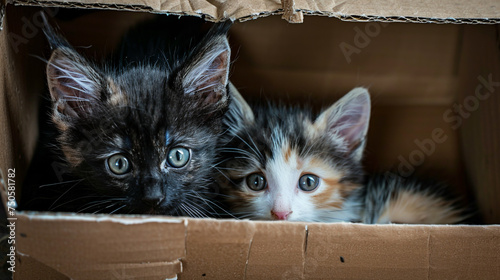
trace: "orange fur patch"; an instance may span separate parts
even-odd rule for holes
[[[299,158],[301,157],[297,157],[296,164],[297,164],[297,168],[298,170],[302,170],[304,162],[302,162],[304,161]]]
[[[69,129],[69,125],[63,120],[59,117],[55,116],[53,116],[52,120],[57,127],[59,131],[64,132],[68,130]]]
[[[292,151],[289,145],[285,145],[287,146],[283,149],[285,151],[283,151],[285,162],[288,162],[291,156],[292,152]]]
[[[441,198],[413,192],[404,191],[392,198],[384,212],[380,215],[378,222],[382,223],[386,222],[412,224],[452,224],[457,223],[464,219],[460,211],[453,208],[452,205],[453,201],[446,201]]]
[[[313,199],[314,203],[319,207],[317,208],[327,208],[331,207],[340,208],[342,205],[343,201],[338,200],[332,201],[331,202],[332,197],[336,191],[338,191],[341,186],[338,183],[339,178],[326,178],[321,180],[324,182],[323,191],[313,195]]]
[[[113,105],[114,106],[125,106],[129,103],[126,96],[118,86],[116,85],[112,79],[108,78],[108,84],[110,91],[111,94],[108,100],[109,104]]]
[[[80,153],[77,150],[65,145],[63,147],[62,145],[62,150],[68,162],[69,163],[74,167],[80,164],[83,160]]]
[[[317,158],[313,157],[313,158],[309,160],[308,165],[308,167],[312,169],[315,168],[326,170],[328,170],[333,169],[323,161]]]
[[[330,186],[334,186],[338,184],[339,180],[339,178],[324,178],[323,180],[325,183],[326,184]]]

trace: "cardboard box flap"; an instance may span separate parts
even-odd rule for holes
[[[203,277],[206,279],[221,279],[222,275],[226,279],[243,279],[245,274],[250,249],[256,230],[256,223],[248,221],[236,221],[216,220],[188,219],[186,242],[186,257],[183,261],[183,272],[180,276],[181,279],[195,279]]]
[[[450,226],[446,227],[430,227],[431,231],[429,242],[429,278],[436,279],[500,279],[500,226],[469,226],[457,227]]]
[[[188,219],[186,246],[186,258],[182,260],[184,271],[178,276],[182,279],[259,279],[309,279],[316,278],[397,279],[404,275],[411,279],[430,279],[459,278],[463,276],[480,279],[498,279],[500,275],[500,257],[498,250],[500,243],[500,226],[440,226],[418,225],[371,225],[344,223],[334,224],[233,221]],[[452,247],[459,246],[459,251]]]
[[[406,279],[498,279],[500,275],[500,226],[494,226],[483,227],[477,226],[389,225],[337,224],[313,224],[308,226],[308,239],[304,274],[304,278],[397,279],[404,275]]]
[[[171,219],[163,217],[119,217],[61,214],[23,214],[18,215],[16,234],[19,254],[28,256],[52,268],[73,279],[108,279],[122,275],[133,276],[140,276],[144,279],[162,279],[173,278],[183,270],[180,261],[185,255],[185,222],[181,219]]]
[[[18,216],[17,242],[19,255],[33,259],[73,279],[104,279],[130,277],[138,277],[142,279],[168,279],[176,277],[180,279],[262,279],[266,277],[270,279],[348,278],[367,279],[396,279],[404,275],[409,279],[434,279],[455,278],[500,279],[500,226],[369,225],[345,223],[332,224],[271,222],[261,221],[203,219],[175,219],[164,217],[111,217],[91,215],[46,215],[24,213]]]
[[[450,0],[436,1],[429,0],[421,1],[402,0],[398,1],[372,1],[368,0],[354,1],[335,1],[287,0],[277,1],[267,0],[245,1],[222,1],[188,0],[171,1],[165,0],[92,0],[69,1],[37,0],[12,0],[12,3],[22,5],[38,5],[89,8],[135,10],[150,11],[182,15],[206,15],[208,20],[217,21],[226,19],[239,20],[247,20],[274,14],[284,14],[284,18],[291,22],[302,22],[303,18],[302,13],[307,14],[334,17],[345,20],[415,22],[458,23],[500,23],[500,3],[496,2],[479,0],[468,0],[454,1]]]
[[[301,10],[308,14],[326,15],[340,18],[346,20],[408,22],[463,23],[496,23],[500,22],[500,3],[492,1],[474,0],[469,1],[465,0],[456,1],[450,0],[434,1],[430,0],[420,1],[403,0],[389,1],[380,0],[374,1],[367,0],[355,1],[323,1],[297,0],[295,6]]]
[[[369,226],[356,224],[339,224],[333,225],[315,224],[309,226],[308,243],[304,273],[305,278],[317,277],[328,278],[375,279],[398,279],[402,274],[409,277],[405,279],[427,279],[429,264],[429,253],[428,242],[431,228],[423,226],[409,226],[387,225],[383,226],[373,225]]]
[[[202,277],[206,279],[274,279],[282,275],[287,275],[291,272],[297,272],[301,274],[305,259],[306,225],[302,223],[295,223],[229,220],[206,220],[188,219],[186,257],[183,261],[184,272],[178,276],[182,279],[196,279]]]
[[[269,278],[292,279],[296,276],[302,276],[303,267],[304,267],[307,247],[308,225],[300,223],[295,223],[288,225],[285,223],[268,222],[264,223],[258,223],[256,226],[257,230],[250,245],[245,276],[248,279],[262,279],[263,275],[275,276]]]

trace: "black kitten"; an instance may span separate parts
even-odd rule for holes
[[[185,21],[192,23],[198,20],[176,19],[161,19],[137,27],[126,35],[115,57],[100,66],[89,61],[81,55],[48,25],[45,30],[53,51],[47,65],[47,80],[52,102],[51,118],[58,131],[56,144],[71,172],[78,180],[64,186],[70,193],[70,188],[81,190],[77,195],[60,194],[51,205],[54,210],[63,210],[106,213],[135,213],[198,216],[206,216],[212,207],[208,197],[213,180],[210,176],[215,159],[215,147],[221,132],[221,119],[228,107],[228,74],[230,59],[230,49],[226,36],[229,24],[217,24],[204,35],[190,34],[193,28],[167,29],[163,24],[179,21],[177,25]]]

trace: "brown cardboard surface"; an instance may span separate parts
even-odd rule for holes
[[[321,225],[310,225],[309,230],[308,248],[305,272],[305,278],[315,277],[326,278],[382,279],[396,279],[400,275],[405,275],[405,279],[426,279],[428,268],[428,251],[429,227],[376,226],[368,227],[364,225],[339,225],[332,227]]]
[[[172,219],[157,217],[107,217],[103,215],[46,215],[27,213],[20,216],[18,222],[19,253],[23,259],[28,258],[28,267],[39,267],[48,273],[60,272],[73,279],[122,279],[126,277],[136,277],[140,279],[161,279],[178,277],[184,279],[313,279],[317,278],[398,279],[404,275],[405,279],[474,279],[498,279],[500,275],[500,226],[427,226],[340,224],[295,223],[200,219]]]
[[[344,22],[324,17],[312,17],[302,24],[296,25],[288,24],[278,17],[269,17],[257,20],[233,25],[229,37],[236,45],[237,58],[234,62],[231,78],[242,94],[256,95],[261,92],[269,98],[297,100],[301,102],[310,100],[320,102],[324,105],[332,103],[350,90],[354,85],[370,87],[374,106],[387,104],[394,105],[448,105],[455,99],[457,88],[457,71],[463,25],[426,25],[393,23],[389,24],[375,23],[356,23]]]
[[[0,119],[2,123],[0,127],[1,142],[0,143],[0,175],[1,191],[2,205],[6,207],[7,197],[7,193],[5,187],[8,174],[7,166],[12,166],[13,158],[14,156],[11,147],[13,147],[12,140],[12,136],[10,126],[9,117],[7,109],[8,103],[8,97],[5,92],[7,80],[6,81],[5,75],[6,67],[0,67],[0,87],[3,91],[2,96],[0,99]],[[7,65],[9,58],[7,49],[8,47],[7,43],[8,41],[7,32],[0,32],[1,39],[0,40],[0,65]]]
[[[429,257],[429,279],[498,279],[500,276],[500,237],[498,227],[465,227],[461,228],[447,227],[438,227],[436,228],[431,228],[431,233],[429,241],[430,246]]]
[[[161,279],[172,278],[183,270],[179,260],[185,255],[185,228],[184,221],[180,219],[170,219],[158,217],[134,217],[80,216],[69,214],[55,216],[51,214],[45,215],[22,214],[18,216],[16,233],[18,253],[23,256],[27,256],[56,270],[73,279],[109,279],[118,275],[141,277],[145,279]]]
[[[496,226],[485,227],[451,226],[412,226],[390,225],[363,225],[349,224],[321,225],[308,225],[309,233],[305,271],[304,278],[396,279],[400,279],[404,274],[404,279],[495,279],[500,276],[499,248],[500,244],[500,227]],[[474,235],[479,238],[474,241]]]
[[[500,68],[499,39],[497,35],[499,31],[499,26],[492,26],[480,31],[465,27],[463,41],[464,46],[460,58],[461,62],[460,75],[464,78],[460,80],[462,90],[456,100],[457,105],[464,107],[464,115],[460,117],[461,125],[460,131],[462,143],[461,148],[467,172],[477,198],[479,207],[486,223],[498,223],[500,219],[500,210],[499,206],[500,190],[500,139]]]
[[[159,1],[145,0],[91,0],[69,1],[40,0],[36,1],[26,0],[12,0],[15,4],[61,5],[59,6],[138,10],[162,12],[174,14],[205,15],[211,20],[234,19],[246,20],[277,13],[282,14],[284,10],[291,14],[295,11],[299,16],[284,16],[292,22],[300,22],[303,18],[300,14],[311,14],[342,18],[346,20],[378,20],[424,22],[443,22],[460,23],[464,22],[489,23],[499,22],[500,16],[500,4],[494,1],[474,0],[469,1],[463,0],[459,1],[445,0],[439,2],[430,0],[416,2],[408,0],[394,1],[372,1],[368,0],[356,1],[314,1],[310,0],[280,1],[261,0],[255,1],[207,1],[201,0],[171,1],[163,0]],[[283,5],[290,8],[283,9]]]
[[[372,172],[380,172],[380,170],[390,170],[404,174],[410,173],[418,176],[428,176],[432,178],[446,178],[447,183],[463,193],[467,194],[466,176],[463,172],[463,162],[459,152],[460,148],[459,132],[453,129],[452,125],[443,120],[443,115],[453,107],[449,105],[401,105],[397,106],[385,105],[375,105],[373,108],[365,156],[365,167]],[[442,141],[436,142],[433,137],[435,130],[443,133]]]
[[[209,220],[189,219],[187,223],[186,248],[186,258],[183,262],[183,273],[179,275],[181,279],[195,279],[199,278],[208,279],[221,279],[222,275],[226,279],[242,279],[245,274],[250,244],[255,233],[256,227],[254,223],[247,221],[236,221],[232,222],[216,220]]]
[[[66,276],[65,276],[54,269],[34,259],[27,256],[18,256],[16,261],[17,265],[16,266],[16,270],[14,274],[14,279],[21,279],[19,280],[28,279],[39,279],[40,277],[44,277],[44,279],[57,280],[71,280]]]
[[[307,244],[307,225],[299,223],[294,223],[286,225],[283,223],[264,222],[256,224],[256,231],[250,245],[245,276],[245,279],[262,279],[262,275],[278,276],[282,279],[289,279],[295,276],[301,276],[305,261],[305,252]]]
[[[33,49],[39,44],[41,37],[29,38],[30,40],[19,36],[23,42],[31,40],[31,44],[12,44],[13,34],[22,34],[23,24],[14,24],[6,21],[0,33],[0,88],[2,92],[0,96],[0,176],[5,184],[0,189],[3,199],[6,199],[5,192],[7,183],[8,169],[14,169],[15,177],[13,178],[15,182],[17,201],[21,198],[20,189],[36,144],[38,129],[38,124],[36,120],[38,116],[38,92],[41,87],[43,76],[38,75],[43,68],[43,63],[38,59],[28,55],[34,53]],[[14,10],[8,15],[14,18],[30,18],[37,9],[29,8],[23,11],[22,16]],[[29,77],[29,81],[25,81],[26,77]]]

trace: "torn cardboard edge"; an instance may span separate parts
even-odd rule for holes
[[[26,217],[31,220],[31,219],[44,220],[60,220],[81,221],[104,222],[111,222],[120,223],[126,225],[132,224],[155,223],[181,223],[186,222],[184,218],[164,216],[155,216],[133,215],[116,215],[102,214],[90,215],[74,213],[50,212],[21,211],[16,215]]]
[[[67,276],[76,279],[108,279],[117,275],[136,276],[148,275],[160,279],[179,277],[192,280],[201,276],[247,278],[260,278],[265,275],[285,278],[340,277],[354,276],[360,278],[397,277],[411,271],[418,277],[439,278],[440,273],[451,273],[455,275],[475,275],[477,271],[465,269],[471,265],[481,267],[480,275],[499,276],[495,245],[500,244],[500,225],[477,226],[463,225],[372,225],[349,223],[316,223],[234,220],[204,219],[178,217],[124,216],[113,219],[103,219],[104,215],[82,214],[78,216],[60,213],[50,217],[44,213],[20,213],[18,217],[17,242],[19,255],[30,258]],[[144,223],[129,223],[133,219],[148,221]]]
[[[297,8],[297,4],[292,0],[282,0],[281,7],[274,2],[263,5],[267,10],[260,8],[246,7],[242,4],[238,7],[233,7],[229,13],[221,8],[208,5],[203,8],[197,9],[192,9],[185,11],[181,10],[179,5],[177,10],[172,7],[164,7],[163,2],[148,5],[147,0],[141,4],[134,4],[133,2],[123,1],[123,3],[99,3],[79,2],[75,1],[71,2],[23,0],[13,0],[8,3],[23,6],[55,7],[70,8],[114,10],[139,11],[161,14],[183,16],[194,16],[203,17],[209,21],[215,22],[227,20],[243,22],[273,15],[282,15],[282,18],[291,23],[302,23],[304,19],[304,15],[333,17],[343,21],[366,22],[384,22],[417,23],[454,24],[496,24],[500,23],[500,16],[492,18],[480,18],[450,17],[442,17],[408,16],[403,15],[399,16],[391,16],[363,14],[352,14],[333,11],[322,11]]]

